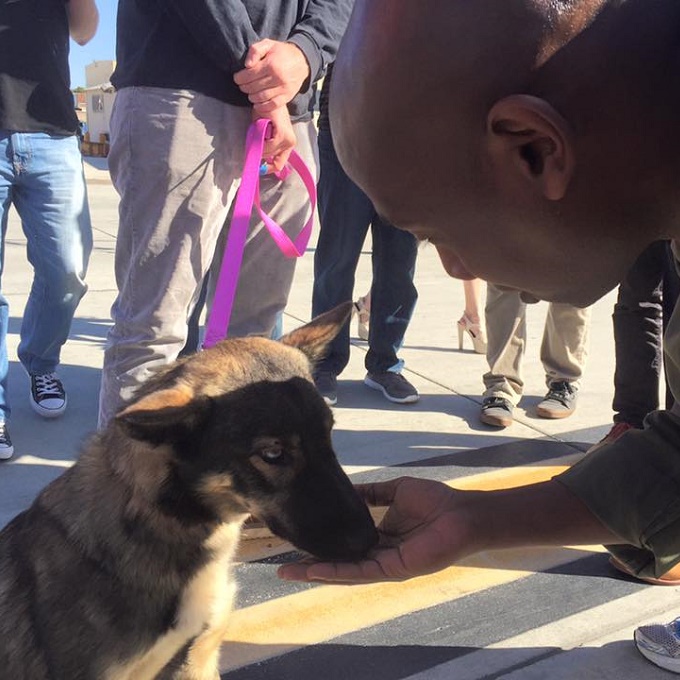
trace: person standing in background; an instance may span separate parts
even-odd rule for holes
[[[615,412],[613,426],[604,438],[588,451],[592,452],[616,440],[630,429],[643,429],[643,421],[649,413],[659,408],[659,391],[662,365],[665,373],[665,364],[662,357],[663,336],[678,299],[680,284],[670,241],[662,240],[653,243],[641,254],[619,287],[613,317],[616,363],[615,363],[613,408]],[[670,410],[675,401],[667,383],[664,407]]]
[[[91,223],[78,136],[79,127],[70,86],[69,63],[69,36],[80,45],[86,44],[95,34],[99,18],[95,0],[42,0],[38,2],[5,2],[0,5],[0,24],[3,28],[0,43],[0,220],[2,232],[0,263],[4,267],[4,242],[10,205],[17,209],[27,241],[27,254],[34,271],[34,277],[21,324],[18,356],[31,381],[30,402],[37,414],[47,418],[61,416],[67,407],[67,392],[55,372],[59,362],[61,349],[68,337],[74,313],[87,288],[84,279],[92,245]],[[7,426],[11,411],[8,396],[8,368],[7,335],[9,315],[7,299],[0,292],[0,459],[10,458],[14,451]]]
[[[372,258],[373,278],[370,295],[369,322],[367,330],[368,350],[365,357],[366,375],[363,383],[368,387],[381,392],[386,399],[394,403],[405,404],[418,402],[419,392],[401,373],[404,363],[396,354],[401,346],[417,300],[417,291],[413,282],[418,246],[416,238],[410,233],[397,229],[379,216],[369,198],[346,175],[336,156],[328,116],[329,97],[332,74],[332,64],[322,86],[319,124],[319,149],[320,155],[319,206],[320,232],[314,259],[314,282],[312,300],[312,317],[318,316],[352,297],[356,270],[369,227],[372,234]],[[332,342],[325,357],[315,367],[314,379],[318,390],[329,405],[337,404],[337,377],[346,367],[350,357],[349,320]],[[363,309],[356,307],[360,315]]]
[[[527,339],[526,316],[527,304],[522,300],[519,291],[503,290],[490,283],[487,287],[487,299],[485,312],[488,337],[487,360],[490,369],[483,377],[485,389],[480,415],[481,422],[495,427],[507,427],[513,423],[514,408],[521,399],[524,383],[521,377],[521,367]],[[550,302],[548,307],[540,353],[545,373],[548,392],[536,408],[536,415],[547,420],[569,417],[575,410],[579,388],[586,362],[591,308],[580,308],[572,305]]]
[[[113,326],[107,338],[100,394],[99,425],[103,426],[152,373],[175,359],[186,343],[188,320],[214,256],[216,241],[230,211],[243,164],[246,132],[254,117],[271,119],[273,136],[265,144],[264,157],[270,170],[282,170],[293,146],[315,174],[317,153],[316,134],[312,120],[314,85],[334,57],[351,12],[352,0],[303,2],[261,1],[170,0],[164,3],[120,0],[118,11],[117,66],[111,80],[118,92],[112,114],[109,165],[114,185],[120,196],[120,218],[115,261],[118,295],[112,307]],[[230,335],[270,334],[287,300],[296,263],[279,252],[260,220],[252,219],[230,323]],[[302,224],[300,217],[308,208],[307,192],[301,184],[292,189],[271,174],[261,178],[261,207],[284,228]]]

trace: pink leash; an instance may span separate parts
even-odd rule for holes
[[[303,256],[311,235],[316,204],[316,181],[297,151],[292,151],[287,166],[275,176],[284,181],[293,169],[299,174],[310,196],[311,215],[293,242],[280,226],[261,209],[259,187],[263,148],[270,124],[268,119],[258,119],[249,127],[246,139],[245,160],[241,182],[237,195],[214,299],[207,325],[203,348],[209,348],[226,337],[236,291],[252,210],[255,205],[268,231],[286,258]]]

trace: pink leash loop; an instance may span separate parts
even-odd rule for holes
[[[258,119],[249,127],[246,139],[245,159],[241,182],[237,195],[221,268],[203,343],[203,348],[209,348],[226,337],[236,291],[253,205],[255,205],[268,231],[284,255],[288,257],[299,257],[304,254],[312,232],[314,214],[316,206],[316,185],[315,180],[302,158],[293,149],[286,167],[276,176],[282,181],[290,174],[289,166],[298,173],[310,196],[311,212],[309,218],[293,242],[283,230],[261,207],[259,194],[260,168],[264,144],[270,123],[268,119]]]

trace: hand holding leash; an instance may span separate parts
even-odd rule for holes
[[[207,349],[226,337],[231,313],[252,210],[255,205],[267,229],[285,256],[290,257],[299,257],[304,253],[311,234],[316,203],[316,181],[303,160],[293,148],[289,151],[288,164],[275,174],[283,181],[292,170],[298,173],[310,196],[310,215],[296,239],[292,241],[281,227],[265,213],[260,204],[259,185],[266,139],[273,122],[267,119],[257,119],[250,127],[247,134],[245,160],[241,183],[237,196],[213,303],[208,321],[203,347]]]
[[[285,106],[271,112],[267,119],[272,122],[267,129],[262,154],[268,166],[268,173],[273,172],[277,174],[284,172],[291,153],[295,146],[297,141],[287,108]]]

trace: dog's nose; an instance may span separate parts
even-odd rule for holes
[[[378,543],[378,532],[372,523],[355,532],[351,532],[346,535],[343,548],[344,553],[343,558],[351,560],[357,560],[362,558]]]

